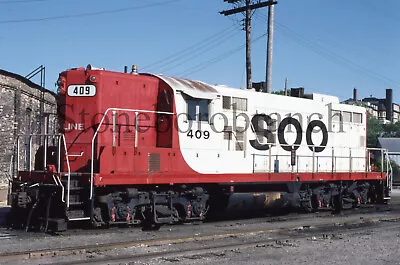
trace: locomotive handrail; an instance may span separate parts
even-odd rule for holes
[[[68,155],[67,150],[64,134],[21,134],[17,136],[16,140],[17,144],[17,154],[19,154],[20,148],[19,149],[20,145],[19,140],[22,137],[28,138],[29,142],[29,161],[28,170],[31,171],[31,167],[32,161],[31,157],[32,157],[31,151],[32,147],[32,138],[35,137],[46,137],[44,138],[54,137],[52,138],[58,137],[62,139],[64,143],[64,147],[66,152],[66,155]],[[60,154],[61,150],[61,145],[60,147],[61,142],[59,138],[58,142],[59,150],[58,149],[59,153]],[[19,159],[17,159],[17,171],[19,171],[20,167]],[[60,172],[60,163],[58,163],[58,172]],[[47,157],[44,157],[45,161],[47,160]],[[60,155],[59,154],[58,159],[60,160]]]
[[[81,152],[78,154],[69,154],[68,157],[82,157],[84,154],[83,150],[82,152]]]
[[[389,197],[387,198],[390,198],[390,196],[391,193],[393,182],[392,184],[393,176],[393,171],[391,163],[389,156],[389,154],[388,150],[385,150],[386,164],[386,172],[387,176],[386,181],[386,185],[388,189],[388,194],[387,194]],[[386,197],[385,199],[387,199]]]
[[[294,151],[295,147],[305,147],[312,148],[313,154],[311,155],[296,155],[296,161],[299,161],[300,158],[312,158],[312,173],[320,172],[315,167],[315,159],[317,159],[317,164],[319,158],[332,158],[332,172],[336,172],[336,159],[349,159],[349,173],[353,172],[353,159],[366,159],[369,161],[365,165],[365,172],[369,172],[370,168],[370,151],[381,151],[381,166],[384,162],[384,157],[387,153],[387,149],[379,148],[348,147],[317,146],[313,145],[299,144],[282,144],[270,143],[271,146],[276,146],[291,147]],[[267,154],[261,154],[253,153],[253,173],[256,172],[255,167],[255,158],[260,156],[265,157],[269,157],[269,166],[268,172],[272,172],[272,164],[271,157],[291,157],[291,154],[271,154],[272,147],[268,149],[269,153]],[[324,155],[316,155],[315,151],[316,147],[323,147],[332,149],[332,156]],[[339,149],[346,150],[345,154],[348,152],[349,155],[335,155],[335,150]],[[387,186],[390,186],[389,165],[386,166],[387,170]],[[360,151],[367,151],[368,155],[361,156],[353,153],[360,153]],[[382,165],[381,170],[383,174],[384,168]],[[390,164],[388,160],[385,161]],[[293,171],[293,165],[292,168]]]
[[[35,137],[40,137],[40,138],[44,137],[45,139],[50,138],[58,138],[58,161],[57,172],[60,173],[61,169],[61,142],[62,140],[65,154],[68,173],[67,174],[67,207],[69,207],[70,187],[69,189],[70,183],[70,165],[68,156],[68,152],[65,138],[65,134],[21,134],[17,136],[16,140],[17,146],[17,156],[19,157],[20,149],[20,143],[19,139],[22,137],[28,138],[29,144],[29,154],[25,154],[25,159],[28,160],[26,156],[29,155],[29,161],[25,161],[25,164],[28,163],[28,170],[31,171],[32,163],[32,138]],[[45,150],[44,155],[44,168],[46,167],[47,161],[47,153]],[[20,169],[20,162],[18,158],[16,163],[17,165],[16,171],[18,172]],[[63,191],[64,187],[59,179],[59,182],[55,181],[57,186],[61,185]],[[62,191],[61,197],[62,201],[65,202],[65,195]],[[46,151],[47,145],[43,147]]]
[[[119,111],[134,112],[135,114],[135,131],[136,129],[135,138],[135,148],[139,147],[138,146],[138,125],[139,121],[138,116],[139,113],[154,113],[159,114],[174,115],[174,113],[170,112],[157,111],[145,110],[136,109],[114,108],[108,108],[103,114],[103,116],[93,136],[91,144],[91,163],[90,184],[90,194],[89,199],[91,200],[93,199],[93,195],[94,183],[93,184],[94,176],[94,153],[95,149],[94,144],[97,137],[99,131],[104,122],[105,118],[110,111]],[[114,117],[113,122],[113,127],[115,127],[116,120]],[[114,116],[115,118],[115,113]]]

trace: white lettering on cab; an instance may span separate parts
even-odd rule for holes
[[[64,129],[66,130],[64,131],[77,130],[84,130],[84,124],[82,123],[67,123]]]

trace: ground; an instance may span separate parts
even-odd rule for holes
[[[329,213],[299,214],[281,216],[270,218],[256,218],[244,220],[234,220],[196,225],[184,225],[164,226],[158,231],[143,232],[138,228],[116,228],[105,230],[73,230],[55,235],[45,235],[41,233],[29,233],[0,229],[0,264],[2,254],[19,251],[34,251],[56,246],[78,248],[67,255],[45,255],[35,258],[8,261],[7,264],[77,264],[89,262],[95,264],[215,264],[223,265],[240,264],[330,264],[355,264],[378,265],[400,264],[400,253],[397,248],[400,243],[400,190],[394,190],[391,211],[364,212],[360,209],[353,214],[333,215]],[[127,240],[139,242],[132,245],[107,249],[99,247],[86,251],[84,246],[121,242]]]

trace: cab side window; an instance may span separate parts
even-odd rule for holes
[[[188,120],[197,121],[208,121],[209,119],[209,100],[207,99],[202,99],[188,98],[187,100],[186,98],[187,108]]]

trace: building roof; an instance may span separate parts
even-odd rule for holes
[[[384,138],[380,137],[379,136],[377,146],[380,148],[388,149],[389,153],[400,153],[400,138]]]
[[[16,79],[30,87],[40,90],[44,90],[43,91],[51,94],[56,97],[56,93],[45,88],[42,88],[41,86],[22,76],[11,72],[5,71],[7,70],[0,69],[0,75],[7,76]]]

